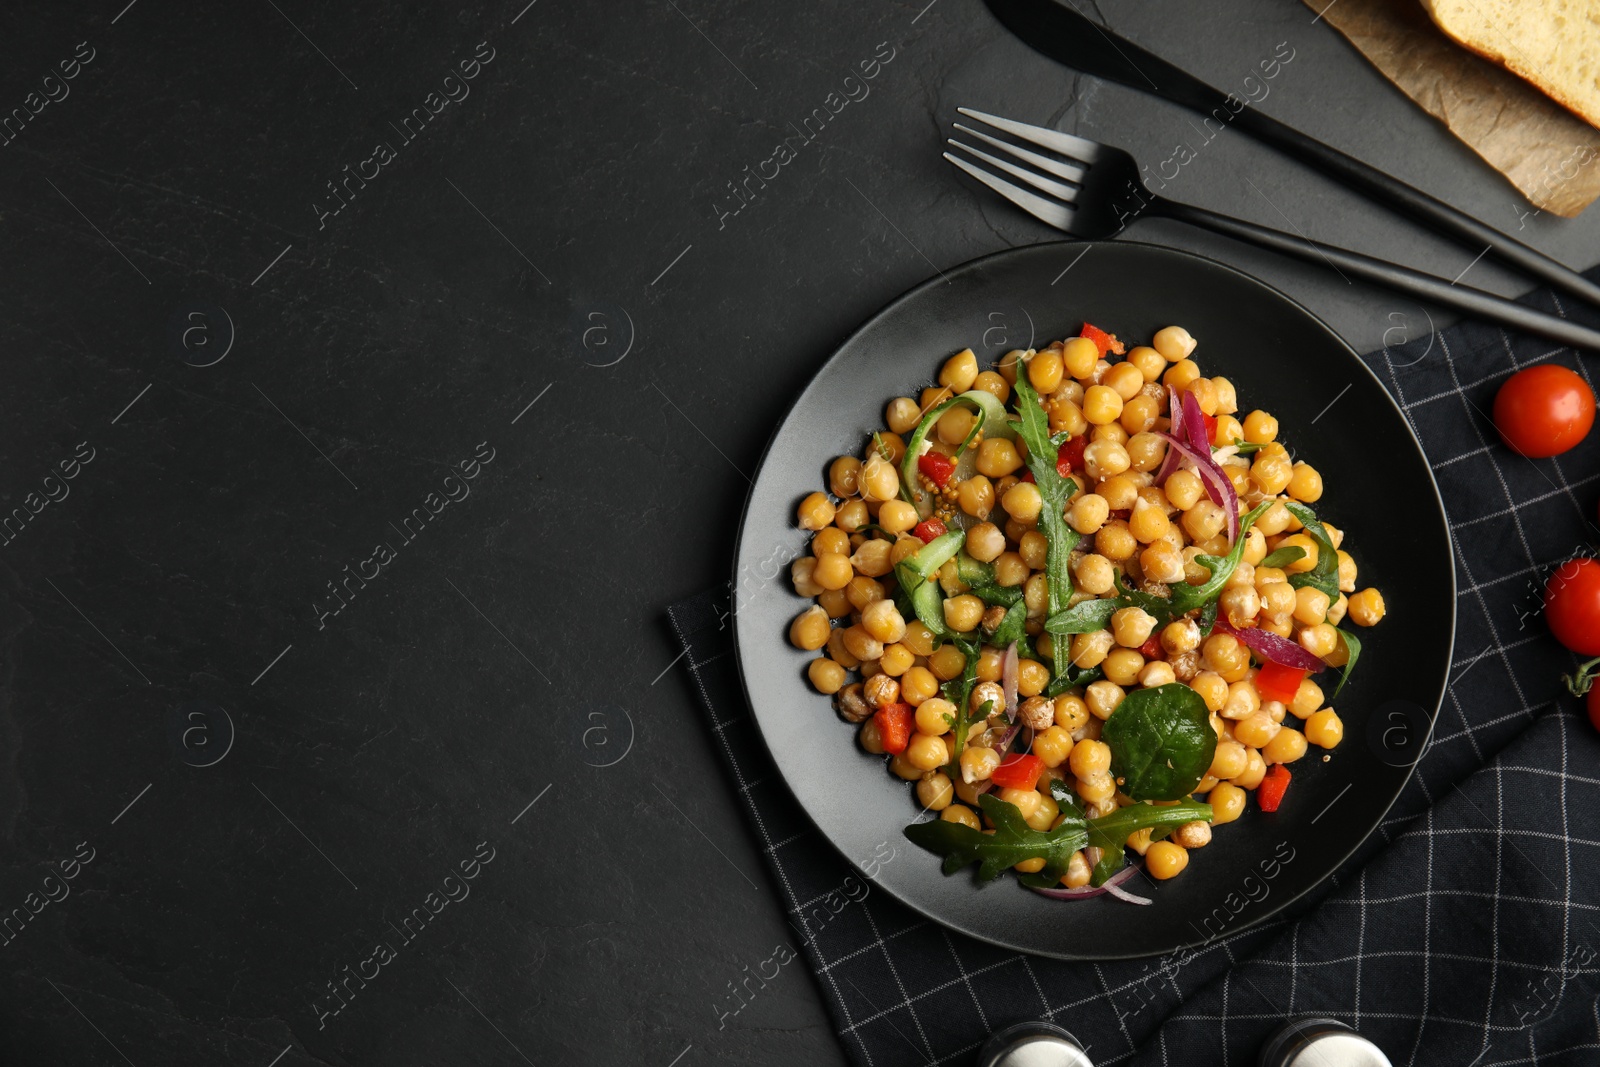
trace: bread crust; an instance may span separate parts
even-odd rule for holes
[[[1493,62],[1535,86],[1555,101],[1596,127],[1600,127],[1600,91],[1588,96],[1574,90],[1566,80],[1548,77],[1548,72],[1539,69],[1526,69],[1533,66],[1515,55],[1508,55],[1492,42],[1473,35],[1470,29],[1457,19],[1457,11],[1461,8],[1460,0],[1421,0],[1422,6],[1442,32],[1467,49]]]

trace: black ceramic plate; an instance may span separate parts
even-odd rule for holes
[[[887,842],[898,851],[873,879],[880,888],[938,923],[997,945],[1065,959],[1103,959],[1164,953],[1261,922],[1322,881],[1373,831],[1400,791],[1423,748],[1444,691],[1453,646],[1455,581],[1449,529],[1428,463],[1404,416],[1354,351],[1315,316],[1266,284],[1211,260],[1155,246],[1118,242],[1046,244],[997,253],[949,271],[900,297],[856,332],[820,370],[768,446],[743,521],[737,552],[735,633],[742,678],[762,735],[785,781],[821,831],[858,870]],[[1004,352],[1074,335],[1084,319],[1126,338],[1147,339],[1165,324],[1185,325],[1200,342],[1195,357],[1207,375],[1225,375],[1236,384],[1244,412],[1260,407],[1278,416],[1287,445],[1323,473],[1326,487],[1318,512],[1343,529],[1360,569],[1360,585],[1380,588],[1389,610],[1381,626],[1366,631],[1358,668],[1337,703],[1346,737],[1325,763],[1318,748],[1293,766],[1293,782],[1278,813],[1255,810],[1217,831],[1180,877],[1155,885],[1141,874],[1128,887],[1154,898],[1147,908],[1105,897],[1069,902],[1052,901],[1021,888],[1011,875],[980,886],[969,869],[947,878],[937,857],[909,843],[901,831],[918,814],[913,789],[855,744],[856,733],[805,680],[806,654],[787,642],[789,621],[809,604],[789,585],[787,561],[806,552],[808,535],[794,521],[797,501],[826,484],[826,467],[838,454],[859,454],[893,396],[916,396],[947,356],[970,345],[986,366]]]

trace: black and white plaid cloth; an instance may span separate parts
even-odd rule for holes
[[[1025,956],[953,934],[868,888],[805,819],[764,752],[736,675],[726,589],[705,593],[670,609],[695,686],[846,1049],[856,1063],[876,1067],[967,1062],[988,1035],[1016,1021],[1045,1017],[1075,1032],[1098,1065],[1252,1065],[1263,1038],[1289,1016],[1338,1017],[1381,1044],[1396,1065],[1600,1065],[1600,739],[1558,681],[1577,662],[1548,635],[1540,616],[1540,590],[1552,567],[1575,554],[1597,555],[1600,432],[1560,458],[1530,462],[1498,445],[1488,413],[1499,384],[1517,368],[1554,360],[1593,381],[1590,366],[1573,351],[1476,323],[1466,323],[1365,357],[1408,414],[1432,462],[1454,530],[1459,591],[1456,660],[1429,751],[1379,832],[1321,891],[1285,917],[1165,958],[1086,965]],[[1539,293],[1529,303],[1600,327],[1600,313]]]

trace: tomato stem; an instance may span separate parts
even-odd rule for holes
[[[1581,664],[1575,675],[1563,675],[1563,679],[1572,695],[1580,697],[1586,694],[1600,677],[1600,658],[1596,658]]]

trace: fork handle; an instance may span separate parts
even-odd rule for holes
[[[1342,273],[1355,276],[1467,314],[1584,349],[1600,352],[1600,332],[1578,324],[1474,288],[1458,285],[1435,276],[1386,262],[1366,255],[1228,216],[1211,210],[1157,198],[1149,205],[1152,213],[1188,223],[1303,260],[1335,268]]]

